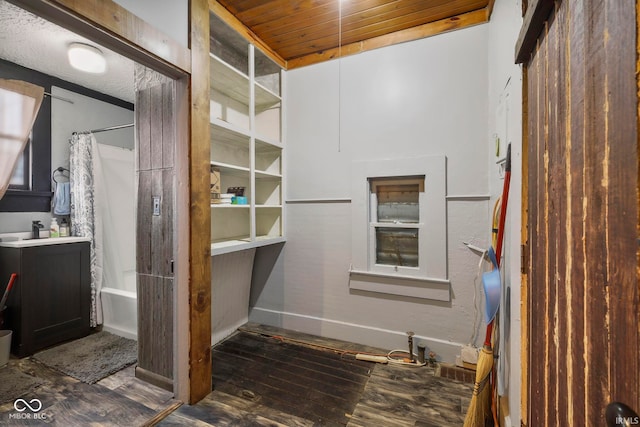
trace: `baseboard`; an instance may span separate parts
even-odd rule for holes
[[[329,338],[338,339],[385,349],[406,349],[408,345],[406,331],[396,331],[311,316],[254,307],[250,310],[249,321]],[[427,347],[427,351],[435,351],[438,360],[455,364],[455,356],[460,353],[462,344],[431,337],[415,335],[414,339],[415,347],[421,342]]]
[[[144,369],[136,365],[135,372],[135,377],[168,391],[173,392],[173,380],[152,372]]]

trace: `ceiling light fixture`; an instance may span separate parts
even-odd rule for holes
[[[106,60],[100,50],[93,46],[87,44],[74,42],[69,45],[68,50],[68,57],[70,65],[74,68],[78,70],[90,73],[99,74],[106,72]]]

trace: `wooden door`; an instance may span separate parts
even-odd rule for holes
[[[172,80],[166,79],[147,69],[137,73],[137,82],[141,81],[136,93],[136,123],[138,199],[137,210],[137,286],[138,318],[138,362],[135,375],[173,392],[173,352],[174,282],[173,271],[174,249],[174,215],[175,145],[174,97],[175,84]]]
[[[614,0],[530,1],[518,47],[518,59],[525,64],[524,138],[527,152],[527,250],[527,336],[522,339],[529,344],[526,353],[528,367],[526,396],[528,419],[524,422],[530,426],[575,425],[603,427],[605,406],[612,401],[621,401],[640,411],[640,368],[638,282],[638,85],[636,77],[637,42],[636,37],[637,14],[635,2]]]

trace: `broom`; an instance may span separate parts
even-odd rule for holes
[[[483,347],[478,358],[473,394],[464,422],[464,427],[484,427],[486,418],[490,415],[491,403],[491,388],[489,384],[493,365],[493,353],[491,339],[493,328],[494,320],[491,320],[487,326],[485,339]],[[500,210],[500,220],[497,239],[496,250],[497,264],[499,269],[501,257],[501,253],[504,236],[504,226],[505,222],[511,171],[511,148],[509,143],[507,151],[504,182]]]

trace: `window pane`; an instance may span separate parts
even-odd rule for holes
[[[24,186],[25,184],[24,158],[24,151],[18,159],[14,173],[12,176],[9,184],[12,186]]]
[[[420,193],[424,191],[424,177],[396,177],[394,178],[376,178],[370,179],[370,192],[375,195],[376,206],[372,208],[372,212],[376,217],[371,219],[375,222],[404,223],[420,223],[419,212],[420,212],[419,197]]]
[[[376,227],[376,263],[386,265],[414,267],[418,267],[418,228],[396,228]]]

